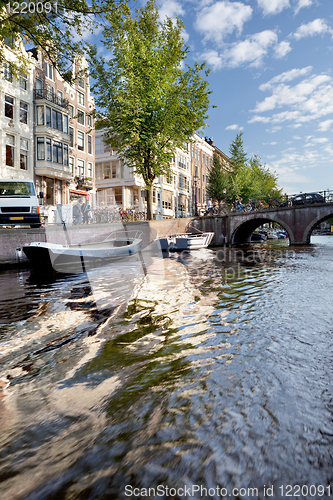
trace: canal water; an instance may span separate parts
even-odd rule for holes
[[[309,247],[290,248],[284,240],[254,245],[252,249],[208,249],[186,254],[152,258],[146,271],[137,259],[80,275],[41,275],[28,269],[0,272],[0,498],[4,500],[169,498],[332,498],[333,476],[333,312],[332,304],[333,237],[316,236]]]

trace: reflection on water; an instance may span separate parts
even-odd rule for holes
[[[170,255],[161,262],[152,260],[150,271],[145,277],[137,263],[120,264],[102,273],[98,269],[87,275],[42,278],[27,271],[0,273],[0,290],[6,290],[0,301],[1,314],[0,433],[1,489],[3,499],[94,499],[125,498],[126,485],[142,488],[166,485],[172,488],[197,485],[207,488],[258,488],[257,498],[264,498],[264,485],[274,486],[274,498],[283,498],[280,486],[289,484],[333,486],[333,438],[332,351],[333,315],[330,296],[333,256],[333,237],[314,237],[310,247],[288,248],[284,242],[254,245],[253,250],[244,251],[217,249]],[[199,492],[193,498],[204,498]]]

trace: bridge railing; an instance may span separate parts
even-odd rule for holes
[[[216,204],[211,208],[206,210],[207,211],[201,215],[211,216],[218,215],[225,215],[228,213],[258,211],[276,209],[276,208],[315,204],[322,203],[333,203],[333,190],[326,189],[328,190],[323,191],[303,193],[299,193],[291,195],[286,195],[279,199],[274,199],[270,196],[257,200],[253,199],[248,201],[248,203],[244,203],[241,199],[232,204],[231,208],[222,203],[220,205]]]

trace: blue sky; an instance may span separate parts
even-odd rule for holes
[[[242,131],[245,149],[249,156],[255,154],[261,156],[262,162],[278,174],[279,184],[288,194],[333,188],[333,75],[332,71],[333,53],[333,0],[244,0],[240,1],[184,0],[157,0],[161,17],[167,15],[173,19],[177,14],[185,24],[184,37],[191,50],[188,63],[206,60],[211,70],[208,80],[212,91],[211,103],[218,107],[210,110],[209,127],[203,134],[214,138],[214,144],[229,155],[229,145],[238,132]]]

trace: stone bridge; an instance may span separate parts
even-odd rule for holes
[[[288,233],[291,245],[304,245],[309,244],[312,231],[318,224],[330,218],[333,218],[333,203],[319,203],[321,204],[303,205],[288,207],[281,207],[274,209],[268,209],[259,211],[231,213],[227,215],[212,217],[205,217],[195,218],[192,222],[193,226],[203,231],[213,231],[215,234],[212,244],[217,246],[226,244],[233,246],[250,243],[251,239],[251,235],[256,228],[266,223],[275,222],[284,228]]]

